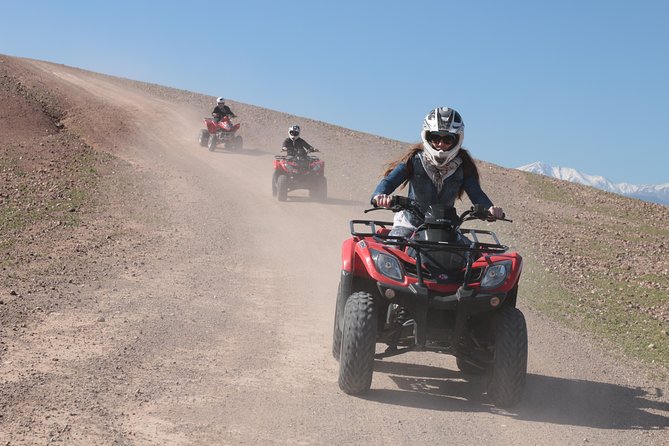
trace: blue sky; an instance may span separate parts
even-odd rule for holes
[[[450,106],[461,112],[466,125],[465,144],[475,157],[509,168],[537,161],[605,176],[613,181],[641,184],[669,182],[669,139],[664,135],[669,119],[669,2],[663,1],[478,1],[303,1],[244,0],[235,2],[139,1],[47,1],[3,0],[0,17],[0,53],[55,62],[105,73],[194,91],[333,123],[337,125],[408,142],[417,141],[423,117],[434,106]]]

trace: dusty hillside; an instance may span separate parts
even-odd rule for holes
[[[592,188],[504,168],[479,160],[484,188],[494,202],[501,204],[516,221],[512,227],[496,227],[497,231],[508,236],[510,242],[544,269],[536,279],[537,306],[554,316],[571,320],[576,325],[615,341],[629,354],[669,368],[669,224],[669,208],[605,192]],[[368,196],[378,182],[384,163],[402,153],[407,144],[349,130],[324,123],[230,101],[234,110],[244,117],[244,134],[250,145],[272,150],[278,147],[287,127],[295,121],[303,126],[305,138],[325,152],[330,172],[334,172],[330,186],[337,196],[366,203]],[[129,85],[175,103],[182,103],[206,111],[210,109],[213,98],[154,85],[102,76],[125,86]],[[630,339],[620,340],[619,334],[631,334]],[[631,331],[620,326],[633,326]],[[545,287],[554,288],[547,293]]]
[[[336,389],[336,366],[329,355],[334,292],[338,278],[339,243],[347,234],[347,220],[360,217],[385,162],[403,151],[405,144],[319,122],[230,101],[241,122],[246,148],[243,154],[210,153],[196,145],[196,133],[214,101],[211,97],[40,62],[0,56],[0,243],[3,273],[0,285],[0,444],[215,444],[434,443],[438,441],[509,444],[576,444],[666,444],[669,415],[666,379],[669,356],[668,208],[479,162],[484,188],[515,222],[493,228],[527,258],[522,298],[530,332],[530,373],[526,398],[515,411],[505,414],[490,407],[476,382],[459,379],[450,358],[414,355],[379,363],[370,398],[348,398]],[[300,123],[305,138],[323,152],[331,197],[324,206],[297,197],[279,205],[270,195],[271,160],[291,123]]]

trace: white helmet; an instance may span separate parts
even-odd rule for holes
[[[288,131],[290,139],[294,140],[298,137],[300,133],[300,129],[299,125],[291,125],[293,126],[289,127]]]
[[[424,151],[424,153],[431,162],[438,167],[443,166],[454,158],[458,153],[462,145],[464,138],[464,123],[459,113],[453,109],[446,107],[440,107],[430,111],[424,120],[421,135]],[[438,150],[433,147],[429,140],[429,136],[433,133],[444,136],[453,135],[454,141],[450,146],[449,150]]]
[[[222,106],[225,104],[225,99],[222,97],[218,97],[216,103],[217,101],[217,105]]]

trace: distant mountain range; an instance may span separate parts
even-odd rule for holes
[[[553,167],[541,162],[536,162],[524,166],[518,167],[518,170],[539,174],[572,182],[590,186],[607,191],[642,200],[661,204],[669,206],[669,183],[659,184],[637,185],[626,183],[613,183],[607,179],[601,176],[584,174],[572,168],[564,167]]]

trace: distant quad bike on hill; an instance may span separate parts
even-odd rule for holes
[[[290,156],[276,155],[274,161],[274,170],[272,178],[272,194],[280,201],[286,201],[289,191],[301,189],[308,189],[310,198],[322,202],[326,201],[327,197],[327,180],[324,174],[324,161],[320,160],[317,156],[311,156],[304,150],[299,150],[295,156]]]
[[[512,406],[521,399],[526,379],[528,340],[524,316],[516,306],[519,279],[522,271],[522,257],[499,242],[492,231],[459,228],[462,223],[475,219],[494,221],[483,206],[476,205],[458,216],[454,208],[433,205],[424,210],[408,197],[393,196],[393,211],[408,210],[424,222],[411,237],[389,236],[391,222],[368,220],[351,220],[350,225],[352,237],[344,242],[342,248],[342,268],[335,310],[332,354],[340,362],[339,386],[345,393],[355,395],[367,393],[371,386],[375,359],[381,359],[412,351],[430,351],[454,355],[458,367],[464,374],[484,374],[488,395],[498,407]],[[376,343],[388,345],[384,352],[376,354]]]
[[[232,150],[243,150],[243,140],[242,136],[236,134],[240,127],[240,123],[232,124],[229,116],[224,116],[218,123],[212,118],[203,118],[206,128],[200,130],[198,141],[201,147],[208,147],[209,151],[214,151],[218,144],[223,144],[225,149]]]

